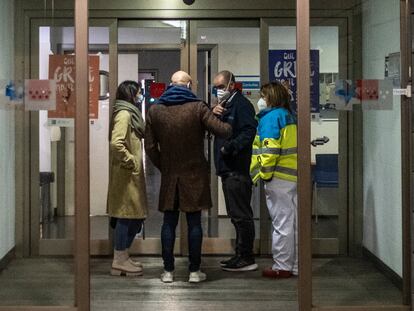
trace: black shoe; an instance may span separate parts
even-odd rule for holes
[[[220,266],[223,267],[229,264],[238,258],[238,257],[239,256],[235,255],[230,258],[229,259],[220,261]]]
[[[239,257],[221,268],[225,271],[238,272],[254,271],[258,269],[258,265],[255,262],[254,258],[244,258],[239,256]]]

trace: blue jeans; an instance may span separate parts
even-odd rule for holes
[[[176,210],[174,211],[168,211],[164,212],[164,220],[161,231],[162,253],[164,264],[164,270],[170,272],[174,271],[175,268],[174,263],[174,246],[176,235],[176,228],[178,223],[180,211]],[[195,272],[200,270],[201,260],[201,255],[202,239],[203,235],[201,223],[201,211],[197,212],[191,213],[186,213],[187,224],[188,228],[189,258],[189,272]]]
[[[117,218],[116,222],[114,234],[114,240],[115,250],[119,251],[123,251],[131,246],[134,239],[136,235],[140,232],[142,227],[143,221],[142,219],[129,219]]]

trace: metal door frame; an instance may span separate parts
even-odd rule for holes
[[[310,181],[310,118],[308,104],[309,100],[310,42],[309,34],[310,14],[309,0],[296,0],[298,65],[298,98],[299,106],[299,124],[298,128],[299,138],[299,179],[298,188],[299,210],[299,236],[300,254],[298,297],[300,311],[320,310],[339,311],[407,310],[411,310],[411,238],[410,234],[411,222],[411,158],[411,99],[403,97],[401,111],[402,152],[403,244],[403,305],[391,306],[340,307],[336,306],[317,307],[312,305],[312,271],[310,205],[311,192]],[[89,235],[89,203],[85,201],[77,207],[79,222],[76,228],[76,244],[75,251],[76,297],[75,306],[59,307],[26,306],[20,307],[0,307],[0,310],[71,310],[90,310],[89,263],[89,239],[82,238]],[[137,10],[137,2],[129,1],[130,8],[126,7],[120,10],[118,17],[143,18],[159,18],[175,16],[179,18],[209,18],[208,14],[200,10],[175,10],[168,6],[165,10],[158,5],[147,2],[141,4],[146,10]],[[88,1],[75,0],[76,8],[75,12],[77,33],[76,37],[77,55],[82,58],[79,62],[78,78],[87,81],[87,66],[81,67],[82,62],[87,62],[88,48]],[[30,40],[30,25],[31,17],[43,16],[43,11],[36,11],[42,1],[34,0],[30,4],[34,11],[17,12],[18,22],[24,23],[24,35],[16,44],[24,52],[24,56],[18,56],[16,62],[16,70],[20,78],[30,77],[30,56],[28,47]],[[402,78],[403,86],[411,82],[411,34],[410,23],[411,3],[407,0],[400,0],[401,12],[401,44]],[[17,170],[19,187],[24,194],[23,202],[18,202],[25,208],[20,220],[30,221],[30,211],[25,207],[38,203],[38,197],[34,202],[30,202],[30,190],[36,190],[37,179],[33,178],[27,182],[24,177],[24,173],[30,176],[29,172],[37,174],[36,167],[31,167],[32,162],[27,154],[18,159],[17,163],[23,163],[24,171]],[[277,4],[274,11],[263,8],[259,2],[257,10],[234,10],[234,17],[248,18],[259,17],[295,16],[295,8],[288,4]],[[85,163],[77,169],[87,169],[87,139],[80,138],[77,143],[79,148],[77,154]],[[89,196],[83,189],[88,189],[89,175],[85,175],[85,179],[80,179],[77,173],[77,200]],[[108,3],[98,2],[104,7],[96,12],[92,12],[91,16],[110,17],[115,13],[107,7]],[[88,101],[87,83],[77,86],[78,99],[84,102]],[[26,114],[18,118],[16,124],[28,126],[31,122],[36,122],[36,113],[29,113],[33,116],[28,119]],[[86,115],[77,114],[76,121],[81,122],[83,131],[88,132]],[[223,2],[217,6],[224,9],[234,9],[234,1]],[[216,10],[211,18],[227,17],[228,11]],[[26,144],[31,139],[26,128],[22,133],[18,133],[16,137],[23,137]],[[59,8],[71,9],[69,1],[58,1]],[[55,17],[67,17],[67,13],[59,10]],[[23,232],[25,242],[30,241],[30,232]],[[249,7],[250,1],[237,1],[239,5]],[[333,3],[324,1],[325,5],[332,7]],[[182,7],[172,0],[171,5]],[[23,4],[19,3],[17,7],[22,10]],[[288,6],[289,10],[282,10],[284,5]],[[188,51],[194,53],[194,47]],[[23,28],[20,24],[17,29]],[[35,139],[32,143],[37,144]]]

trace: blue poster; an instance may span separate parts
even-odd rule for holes
[[[291,106],[294,111],[297,111],[297,94],[296,71],[296,50],[269,50],[269,81],[279,81],[288,87],[291,98]],[[310,50],[311,58],[311,112],[315,113],[319,112],[319,50]]]

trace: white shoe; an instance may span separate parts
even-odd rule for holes
[[[198,271],[190,273],[189,278],[189,282],[192,283],[199,283],[206,280],[207,277],[205,273],[201,272],[201,270]]]
[[[164,283],[172,283],[174,280],[174,274],[173,272],[163,271],[165,272],[161,274],[161,281]]]

